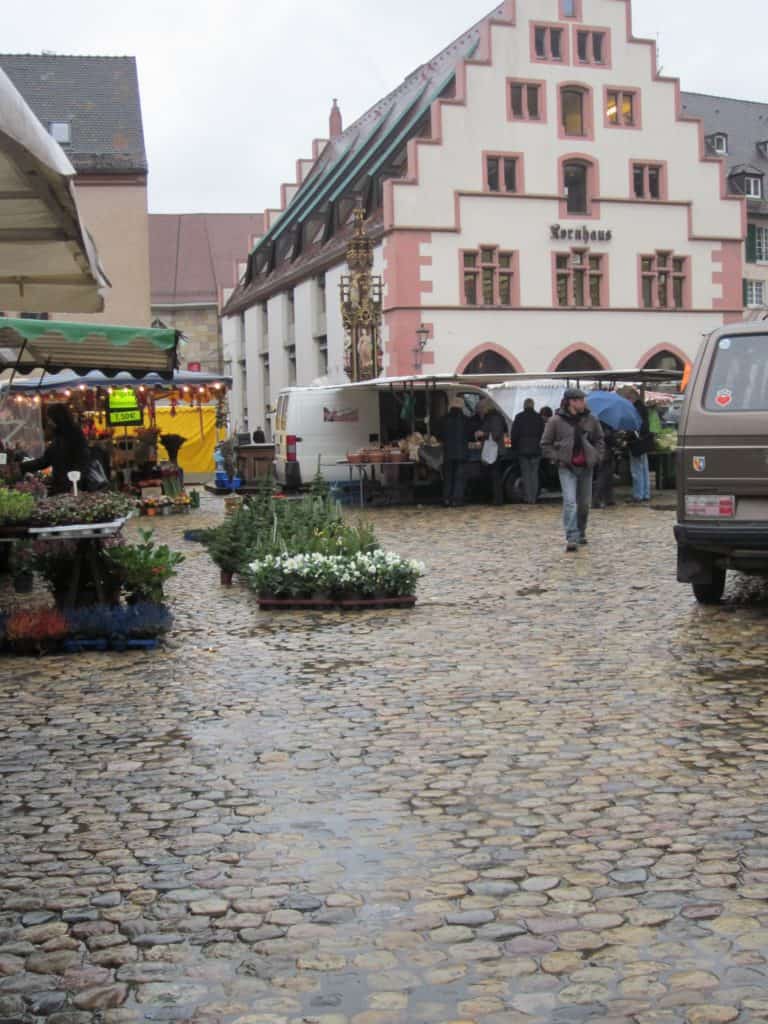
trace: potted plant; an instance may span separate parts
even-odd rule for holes
[[[232,585],[233,574],[244,571],[252,558],[254,542],[253,523],[249,510],[242,507],[226,518],[223,524],[205,532],[203,542],[211,558],[220,570],[220,579],[223,586]]]
[[[6,624],[6,639],[11,648],[18,653],[45,653],[55,649],[67,634],[67,621],[57,609],[35,609],[33,610],[19,611],[10,616]]]
[[[172,551],[166,544],[159,545],[155,544],[153,530],[139,530],[141,541],[136,544],[121,544],[108,550],[107,554],[113,564],[119,568],[122,578],[123,587],[126,592],[129,602],[150,601],[158,604],[162,603],[164,595],[164,584],[172,577],[176,575],[176,568],[186,559],[182,553]]]
[[[21,594],[28,594],[32,592],[34,587],[34,576],[35,556],[34,545],[30,540],[17,540],[12,543],[9,566],[13,579],[14,592]]]
[[[0,526],[11,527],[18,527],[22,524],[26,524],[31,518],[36,505],[35,497],[31,494],[3,487],[0,487]]]

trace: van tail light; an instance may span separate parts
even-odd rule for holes
[[[286,462],[297,462],[297,443],[298,439],[296,435],[287,435],[286,440]]]
[[[731,518],[735,517],[736,505],[735,496],[713,495],[687,495],[685,501],[686,515],[690,517],[714,519]]]

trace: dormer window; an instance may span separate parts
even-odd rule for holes
[[[720,155],[727,155],[728,151],[728,138],[726,134],[721,133],[717,133],[711,136],[711,144],[714,152]]]
[[[71,126],[69,122],[63,121],[54,121],[49,123],[49,130],[50,134],[55,141],[61,145],[67,145],[71,143]]]
[[[761,199],[762,197],[762,177],[755,175],[746,175],[744,179],[744,193],[748,198]]]

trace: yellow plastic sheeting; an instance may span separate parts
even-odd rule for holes
[[[187,439],[180,449],[178,456],[178,464],[186,474],[195,475],[213,474],[215,470],[214,451],[218,438],[216,426],[216,408],[211,406],[204,406],[200,409],[189,407],[177,407],[172,417],[170,407],[158,406],[156,410],[156,425],[160,435],[167,434],[176,434]],[[168,459],[166,450],[158,439],[158,459]],[[130,426],[126,431],[128,435],[135,435],[138,429]],[[149,415],[145,412],[145,426],[149,426]],[[121,431],[117,430],[117,435],[121,436]]]

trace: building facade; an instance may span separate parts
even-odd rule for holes
[[[365,206],[367,232],[376,242],[376,268],[384,280],[384,372],[510,372],[682,365],[694,355],[703,334],[726,321],[741,319],[745,200],[728,191],[725,161],[707,148],[702,122],[683,113],[677,81],[658,75],[655,44],[632,36],[629,0],[508,0],[425,65],[345,131],[332,138],[250,256],[246,277],[226,305],[246,359],[247,408],[266,420],[281,387],[325,376],[341,378],[344,346],[338,287],[356,206]],[[422,327],[428,333],[425,347],[416,342]]]
[[[152,214],[149,219],[152,318],[154,323],[176,328],[185,336],[180,356],[181,366],[217,374],[233,372],[230,359],[223,353],[220,315],[225,294],[230,294],[244,271],[247,256],[263,233],[263,214]]]
[[[16,55],[0,54],[0,64],[40,121],[62,147],[77,171],[75,187],[83,224],[93,237],[111,287],[105,291],[105,308],[102,314],[57,317],[122,325],[150,326],[150,290],[147,188],[148,168],[144,141],[136,60],[130,57],[72,56],[45,53]]]
[[[682,93],[682,109],[684,113],[701,118],[704,126],[706,151],[711,155],[721,157],[726,163],[728,192],[745,198],[747,210],[747,230],[744,255],[743,303],[749,318],[763,316],[768,306],[768,171],[768,104],[757,102],[691,93]]]

